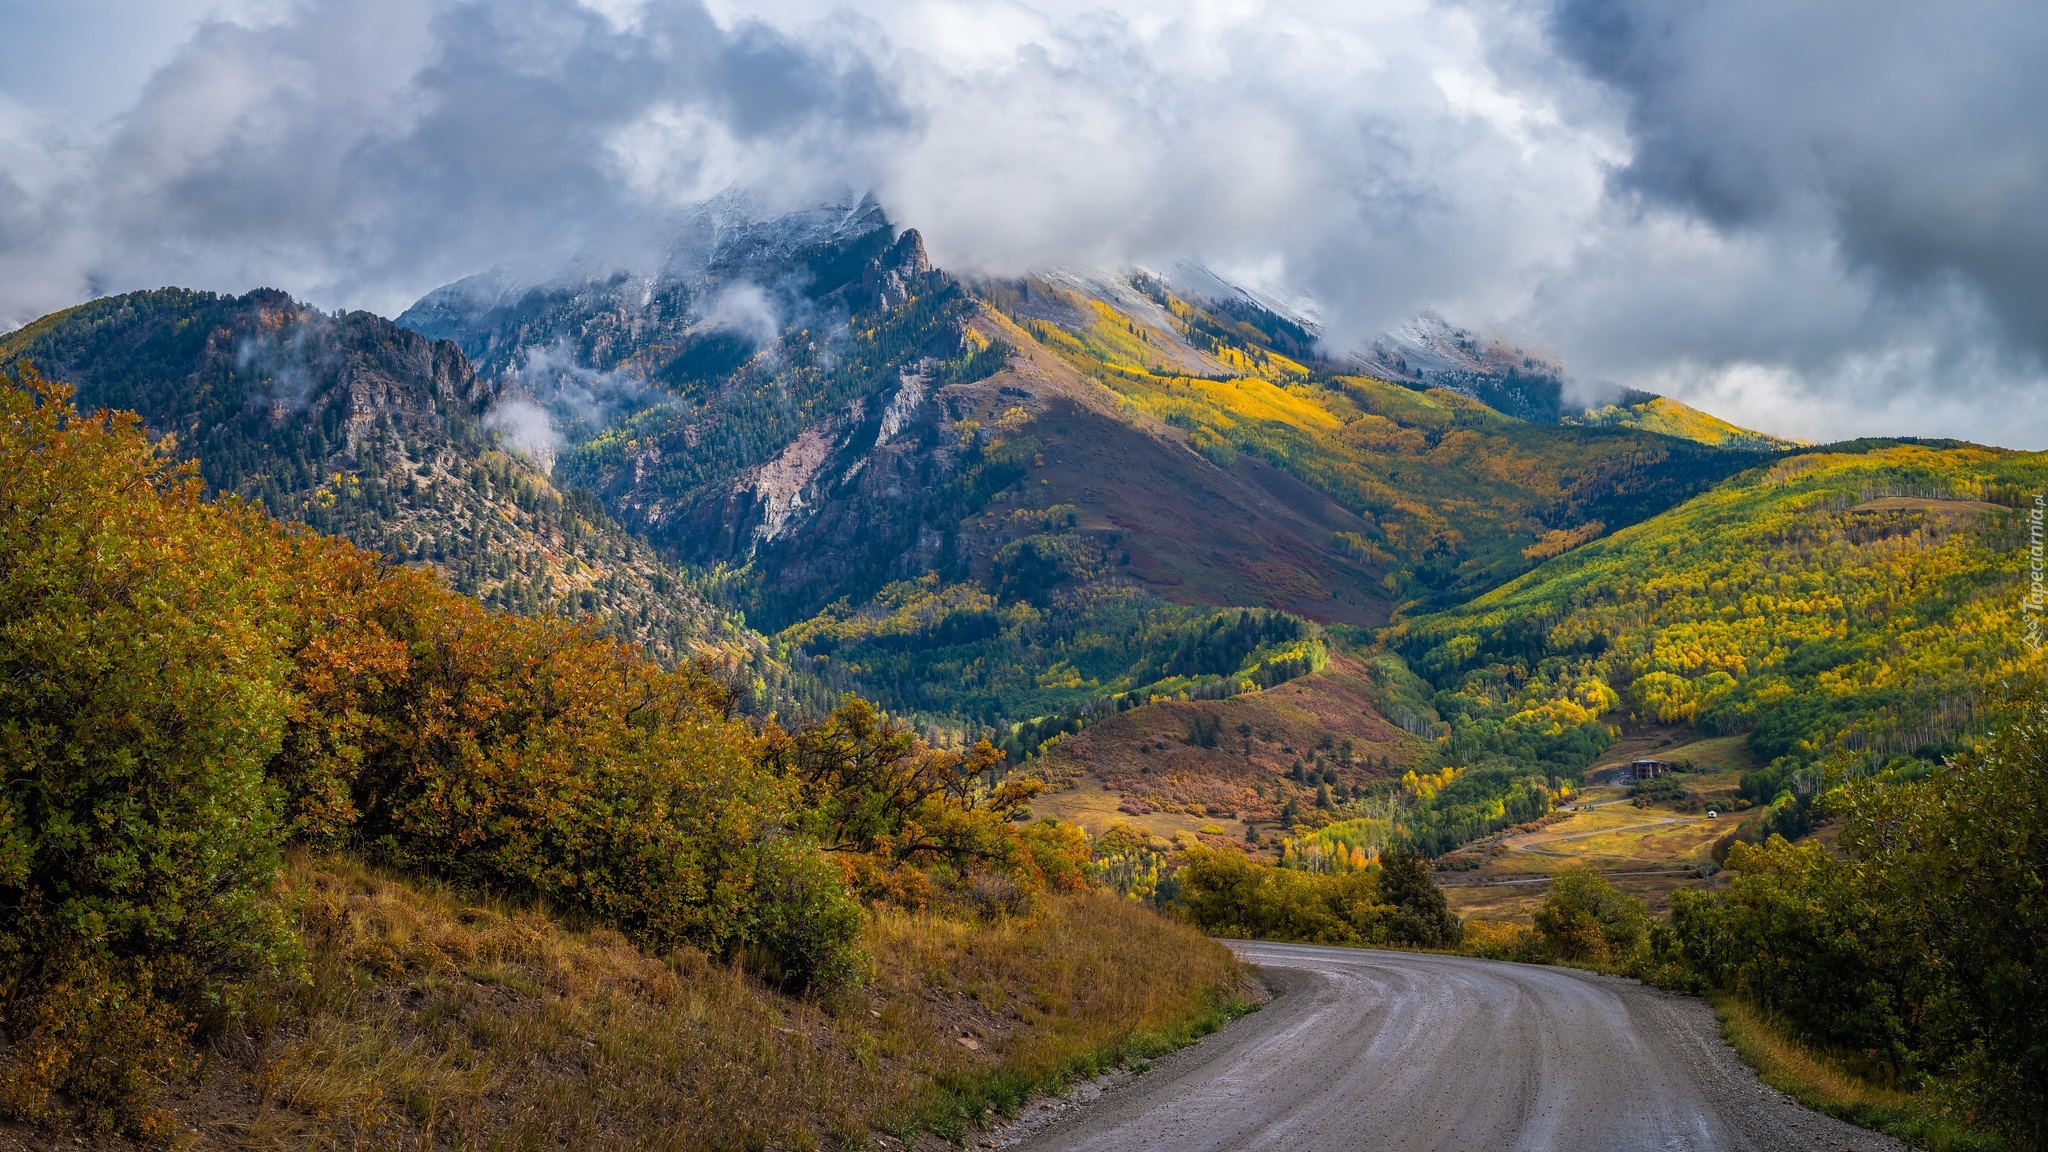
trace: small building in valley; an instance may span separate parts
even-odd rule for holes
[[[1630,781],[1642,781],[1654,779],[1665,773],[1679,770],[1676,765],[1670,762],[1654,759],[1639,759],[1630,763],[1626,768],[1625,778]]]

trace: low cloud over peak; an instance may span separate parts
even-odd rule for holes
[[[2026,4],[1732,3],[1676,9],[1642,0],[1331,4],[805,3],[706,6],[696,0],[316,0],[221,9],[195,2],[192,18],[164,45],[115,52],[105,86],[139,93],[118,117],[25,84],[0,96],[0,318],[14,324],[94,294],[170,282],[226,290],[273,283],[320,302],[395,313],[432,287],[492,268],[565,264],[651,269],[685,207],[737,187],[765,214],[871,189],[896,222],[922,229],[936,263],[972,273],[1192,260],[1312,307],[1332,343],[1360,346],[1424,309],[1559,354],[1576,374],[1674,394],[1735,420],[1793,436],[1912,431],[2048,446],[2048,402],[2033,413],[2048,336],[2048,138],[2029,124],[2048,103],[2048,13]],[[0,29],[48,39],[55,58],[69,36],[106,36],[103,24],[65,23],[54,0],[28,0]]]

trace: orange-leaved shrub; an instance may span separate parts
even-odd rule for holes
[[[24,367],[0,393],[0,1029],[0,1111],[44,1121],[67,1096],[93,1125],[146,1133],[162,1121],[146,1105],[155,1079],[175,1072],[192,1029],[234,1011],[237,995],[292,968],[295,947],[271,895],[286,838],[356,846],[395,865],[576,909],[656,950],[680,944],[765,956],[785,985],[846,978],[856,971],[858,912],[802,827],[794,784],[761,764],[762,741],[704,668],[664,669],[584,624],[497,616],[416,572],[393,568],[347,544],[283,526],[232,500],[208,503],[190,470],[171,466],[131,416],[76,413],[67,392]]]
[[[758,739],[715,678],[698,665],[665,670],[626,645],[573,622],[498,615],[441,588],[426,573],[385,567],[341,541],[297,535],[283,540],[305,580],[297,590],[306,608],[293,619],[298,707],[272,772],[289,787],[292,827],[307,840],[354,843],[383,862],[492,889],[537,895],[585,911],[656,951],[686,942],[716,950],[753,941],[750,917],[763,889],[786,881],[761,873],[794,867],[768,846],[792,823],[793,789],[757,764]]]
[[[1044,788],[1040,780],[1002,775],[1005,754],[984,740],[965,750],[932,748],[909,727],[884,716],[865,700],[850,696],[823,721],[791,734],[771,725],[764,734],[764,764],[797,791],[798,826],[840,864],[853,891],[868,902],[915,909],[944,896],[986,912],[1022,911],[1037,891],[1079,891],[1089,886],[1090,844],[1080,827],[1045,820],[1023,823],[1026,803]]]

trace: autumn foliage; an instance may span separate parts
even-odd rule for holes
[[[53,388],[40,394],[0,389],[0,1005],[5,1008],[9,1049],[0,1073],[0,1110],[36,1119],[49,1113],[55,1091],[68,1092],[94,1120],[136,1127],[147,1118],[123,1110],[149,1075],[172,1071],[179,1040],[202,1015],[233,1003],[247,983],[290,962],[289,942],[263,894],[282,861],[276,787],[265,776],[293,707],[279,613],[284,601],[272,566],[252,562],[242,538],[266,528],[244,508],[203,506],[195,477],[162,461],[128,417],[78,418]]]
[[[996,873],[1019,894],[1064,883],[1059,853],[1007,819],[1029,789],[997,781],[999,754],[937,752],[854,701],[815,731],[755,730],[709,665],[662,666],[584,622],[499,615],[415,572],[231,500],[207,502],[192,468],[171,465],[130,414],[78,414],[64,389],[21,369],[22,387],[0,388],[0,1018],[0,1112],[37,1119],[68,1097],[98,1126],[148,1131],[150,1084],[177,1069],[188,1035],[235,1014],[240,998],[296,972],[298,950],[274,887],[287,842],[354,849],[388,866],[575,912],[658,953],[684,945],[745,962],[786,988],[857,978],[860,910],[845,890],[847,873],[909,873],[960,892]],[[833,868],[819,846],[861,865]]]

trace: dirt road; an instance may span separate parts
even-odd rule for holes
[[[1255,943],[1237,946],[1279,994],[1267,1007],[1065,1116],[1021,1145],[1024,1149],[1082,1152],[1215,1152],[1258,1149],[1316,1152],[1464,1150],[1614,1152],[1653,1150],[1904,1149],[1905,1145],[1802,1108],[1760,1082],[1723,1042],[1707,1005],[1625,981],[1566,970],[1443,956]]]

